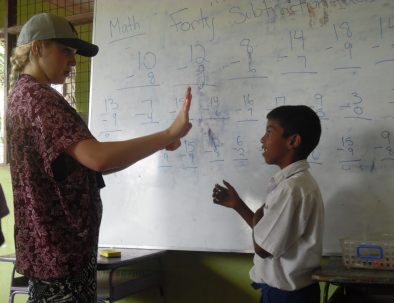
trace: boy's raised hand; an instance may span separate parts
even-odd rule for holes
[[[192,96],[191,91],[191,87],[188,87],[185,95],[183,104],[182,108],[179,112],[175,120],[171,125],[168,130],[170,136],[174,138],[174,141],[165,147],[168,150],[174,150],[178,148],[181,144],[180,139],[186,135],[192,127],[192,125],[189,120],[189,112],[191,104]]]
[[[250,209],[239,196],[236,190],[232,186],[232,185],[227,182],[223,180],[225,187],[217,184],[214,187],[212,196],[213,198],[213,202],[220,205],[234,209],[245,221],[250,227],[253,227],[253,217],[254,213]]]
[[[222,186],[218,184],[215,185],[212,196],[213,198],[213,202],[220,205],[231,208],[235,208],[239,206],[242,202],[238,194],[231,184],[230,184],[224,180],[223,181],[225,187]]]

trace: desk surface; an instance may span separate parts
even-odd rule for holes
[[[142,249],[126,248],[119,248],[121,251],[121,257],[109,258],[103,257],[98,254],[97,260],[98,264],[97,263],[98,270],[110,270],[115,269],[119,267],[124,267],[130,265],[134,263],[148,258],[160,256],[166,252],[165,250]],[[10,254],[8,255],[0,256],[0,261],[9,262],[15,262],[16,259],[15,254]],[[100,250],[105,248],[99,248]]]
[[[325,261],[320,270],[319,270],[312,275],[313,279],[323,282],[340,283],[349,283],[378,284],[394,284],[394,271],[390,270],[359,269],[348,269],[343,265],[341,257],[331,257]]]
[[[98,270],[108,270],[127,266],[139,261],[147,259],[153,257],[157,257],[165,253],[165,250],[141,249],[122,248],[118,248],[121,252],[121,257],[110,258],[104,257],[98,254],[97,261]],[[106,249],[104,248],[98,248],[101,249]]]

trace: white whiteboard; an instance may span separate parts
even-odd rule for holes
[[[215,0],[182,1],[178,0],[96,0],[93,41],[101,47],[99,53],[93,60],[90,117],[90,129],[100,141],[120,140],[148,134],[168,127],[179,109],[185,89],[190,85],[193,91],[191,114],[193,128],[176,152],[161,151],[122,172],[105,177],[106,186],[101,193],[104,206],[104,214],[100,234],[100,244],[107,246],[243,252],[252,251],[251,230],[234,211],[213,204],[211,196],[213,185],[224,179],[233,184],[251,208],[255,210],[264,202],[267,180],[278,168],[264,164],[259,141],[265,130],[266,116],[269,110],[279,105],[304,104],[311,106],[321,118],[323,131],[320,145],[309,159],[312,172],[321,186],[326,212],[324,254],[340,253],[339,238],[361,231],[386,231],[394,229],[394,178],[394,1],[384,0],[333,1]]]

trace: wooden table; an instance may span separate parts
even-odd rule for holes
[[[325,282],[325,285],[323,301],[325,303],[329,302],[328,295],[330,284],[333,284],[339,286],[339,291],[346,290],[347,293],[352,294],[358,294],[359,297],[363,297],[363,302],[374,302],[374,297],[377,302],[394,302],[394,271],[390,270],[358,269],[348,269],[343,265],[341,257],[330,257],[325,259],[320,270],[319,270],[313,274],[312,278],[320,282]],[[379,296],[384,301],[379,301]],[[372,301],[367,301],[369,296]]]
[[[108,271],[108,292],[102,292],[98,288],[98,301],[104,301],[114,302],[143,290],[154,287],[159,287],[161,295],[163,295],[161,280],[161,275],[160,271],[154,271],[146,273],[144,275],[123,280],[120,282],[115,282],[115,274],[118,270],[148,259],[157,258],[164,254],[166,250],[136,249],[125,249],[121,249],[121,257],[112,258],[108,258],[98,255],[97,271]],[[22,276],[16,276],[14,266],[11,278],[10,298],[9,302],[13,302],[14,294],[22,293],[27,294],[27,278]],[[8,254],[10,255],[0,256],[0,261],[15,263],[16,259],[15,254]]]

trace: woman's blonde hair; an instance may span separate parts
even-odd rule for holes
[[[10,93],[14,86],[21,73],[29,61],[30,59],[31,43],[23,45],[19,46],[18,46],[13,49],[12,54],[10,58],[11,68],[9,80],[9,90],[8,92]]]

